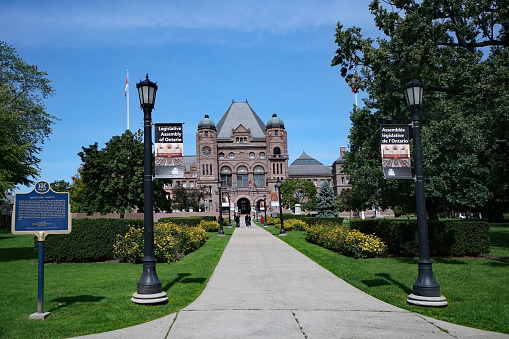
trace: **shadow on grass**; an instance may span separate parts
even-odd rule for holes
[[[13,247],[11,248],[0,248],[0,262],[5,262],[19,260],[23,260],[38,259],[34,253],[34,247]]]
[[[52,312],[59,309],[70,306],[77,303],[85,303],[98,302],[104,299],[105,297],[94,296],[90,295],[80,295],[78,296],[64,297],[56,298],[52,300],[51,301],[60,303],[59,304],[59,305],[53,309],[48,312]]]
[[[491,246],[499,247],[502,248],[509,249],[509,232],[505,232],[498,230],[492,230],[490,233]]]
[[[377,273],[375,275],[383,279],[377,279],[375,280],[380,280],[384,279],[384,280],[389,283],[385,284],[387,285],[391,284],[397,286],[407,294],[408,294],[412,293],[413,289],[408,287],[404,284],[394,279],[389,275],[391,274],[383,273]]]
[[[173,286],[177,283],[181,281],[185,278],[191,275],[190,273],[178,273],[177,277],[171,281],[162,288],[164,290],[162,291],[167,291]]]
[[[493,259],[492,259],[485,263],[483,263],[483,265],[487,265],[493,267],[508,267],[509,265],[509,258],[505,257],[507,258]]]

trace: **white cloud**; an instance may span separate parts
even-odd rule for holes
[[[241,34],[246,33],[287,34],[321,27],[334,25],[339,20],[344,21],[349,25],[362,26],[369,18],[367,7],[368,0],[354,2],[343,0],[302,0],[284,1],[262,0],[237,1],[233,0],[211,1],[164,1],[158,0],[149,2],[131,1],[108,1],[102,0],[81,2],[69,1],[18,1],[2,5],[3,9],[0,15],[0,29],[5,40],[10,43],[75,45],[99,43],[116,44],[129,44],[142,41],[150,43],[165,41],[199,40],[198,42],[208,41],[207,34],[211,34],[214,41],[219,38],[217,32]]]

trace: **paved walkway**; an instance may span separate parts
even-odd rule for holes
[[[351,286],[288,245],[257,226],[249,228],[242,227],[236,229],[204,291],[192,304],[178,312],[145,324],[86,337],[91,339],[116,338],[401,338],[509,338],[509,335],[478,330],[449,323],[420,315],[398,308],[374,298]]]

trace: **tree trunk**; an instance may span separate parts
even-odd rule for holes
[[[429,221],[439,221],[438,213],[437,211],[436,202],[431,198],[426,198],[426,203],[428,218]]]

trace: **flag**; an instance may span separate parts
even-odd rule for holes
[[[129,89],[128,77],[128,75],[126,79],[125,90],[125,96],[127,96],[127,93]]]

